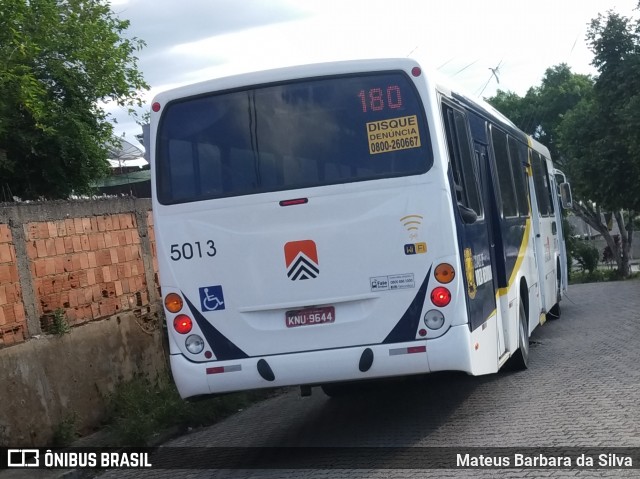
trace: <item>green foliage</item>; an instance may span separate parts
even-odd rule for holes
[[[514,120],[519,127],[549,146],[553,158],[568,175],[574,194],[574,211],[607,239],[611,243],[607,227],[601,220],[601,212],[618,212],[625,209],[632,218],[640,208],[640,89],[640,22],[610,11],[592,20],[587,33],[587,42],[594,55],[593,63],[599,74],[595,79],[582,75],[573,74],[565,64],[547,69],[541,85],[530,88],[525,97],[521,98],[514,94],[500,92],[488,101]],[[633,222],[621,228],[621,247],[612,253],[614,258],[620,258],[619,268],[621,276],[628,275],[629,249],[633,236]],[[581,259],[587,259],[583,250]]]
[[[78,437],[77,426],[77,414],[73,412],[65,417],[55,428],[52,440],[52,445],[57,447],[68,446]]]
[[[195,402],[187,402],[181,399],[172,381],[165,376],[154,382],[146,378],[138,377],[130,381],[120,384],[109,399],[107,423],[112,431],[116,445],[143,446],[150,443],[154,436],[163,431],[173,427],[181,428],[207,426],[261,399],[268,397],[273,392],[261,390],[237,393],[205,399]]]
[[[564,216],[562,220],[567,260],[567,265],[568,279],[571,280],[573,274],[572,267],[574,258],[575,258],[578,246],[578,241],[575,237],[575,233],[574,229],[571,224]]]
[[[534,105],[529,94],[525,97],[521,97],[516,93],[509,91],[504,91],[499,89],[494,97],[487,98],[486,101],[512,121],[520,129],[530,134],[535,133],[535,120]]]
[[[585,271],[579,272],[574,272],[571,278],[570,284],[590,283],[597,282],[618,281],[623,280],[636,279],[640,277],[640,273],[634,273],[625,277],[616,270],[595,270],[592,272]]]
[[[56,335],[61,336],[70,332],[71,328],[69,324],[64,309],[59,308],[54,311],[51,324],[50,323],[49,332]]]
[[[571,158],[569,173],[578,194],[595,202],[606,210],[613,211],[623,209],[640,210],[640,139],[638,133],[640,129],[640,22],[634,21],[610,11],[606,16],[600,15],[591,22],[587,36],[588,43],[594,55],[593,65],[599,70],[592,94],[566,115],[560,131],[560,143],[567,156]]]
[[[574,272],[571,279],[571,284],[591,283],[598,282],[602,282],[607,281],[605,275],[606,272],[601,270],[596,270],[592,272],[581,271],[579,272]]]
[[[486,100],[493,106],[515,123],[520,129],[529,134],[547,146],[555,162],[562,164],[564,159],[563,153],[558,147],[558,141],[559,129],[565,114],[591,94],[593,87],[593,81],[589,76],[572,73],[570,68],[565,64],[560,64],[547,69],[540,86],[530,88],[523,98],[512,92],[504,92],[499,90],[495,96]]]
[[[558,130],[564,118],[564,114],[572,109],[584,99],[589,97],[593,89],[593,80],[588,76],[580,74],[574,74],[566,64],[561,64],[547,69],[543,78],[541,86],[535,90],[535,99],[540,120],[540,124],[536,134],[537,139],[548,146],[553,157],[558,163],[563,164],[564,156],[558,147]]]
[[[575,244],[577,245],[574,251],[575,259],[581,267],[583,272],[593,273],[597,268],[600,257],[599,250],[585,241],[579,241]]]
[[[26,199],[65,197],[73,191],[80,194],[89,192],[91,182],[108,171],[106,144],[113,134],[113,128],[100,102],[111,101],[123,106],[141,104],[139,91],[148,87],[138,69],[135,54],[145,43],[135,38],[125,38],[124,34],[130,23],[114,16],[107,0],[2,0],[0,11],[0,152],[0,176],[6,200],[7,192]]]

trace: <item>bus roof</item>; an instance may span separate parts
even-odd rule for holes
[[[213,90],[223,90],[252,85],[323,76],[356,73],[366,71],[370,72],[396,70],[401,69],[408,71],[417,66],[423,68],[416,60],[405,58],[383,58],[377,59],[350,60],[298,65],[238,74],[215,78],[167,90],[157,94],[153,101],[165,101],[172,98],[179,98],[207,93]]]
[[[211,79],[167,90],[159,93],[154,97],[153,102],[163,103],[173,99],[200,95],[214,91],[233,89],[246,86],[306,78],[355,73],[396,70],[401,69],[409,72],[413,67],[419,67],[423,70],[426,81],[434,85],[436,89],[444,94],[461,102],[482,116],[492,119],[500,124],[507,130],[524,141],[531,140],[532,146],[546,156],[550,157],[549,150],[530,136],[521,131],[514,123],[483,99],[467,94],[463,89],[449,85],[444,77],[436,71],[431,71],[422,66],[418,60],[411,58],[376,58],[372,59],[344,60],[338,61],[297,65],[236,74]]]

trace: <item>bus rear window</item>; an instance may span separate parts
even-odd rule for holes
[[[169,102],[159,123],[156,147],[157,198],[163,204],[174,204],[208,199],[420,174],[426,172],[432,164],[432,152],[423,110],[414,86],[403,72],[392,72],[383,74],[321,78],[210,94]]]

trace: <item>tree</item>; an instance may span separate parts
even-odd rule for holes
[[[553,157],[568,173],[575,195],[574,212],[601,234],[616,261],[619,276],[629,275],[629,257],[633,235],[633,219],[640,208],[640,127],[640,23],[611,11],[592,20],[587,35],[587,42],[594,55],[593,64],[600,74],[594,79],[583,75],[573,74],[565,64],[547,69],[541,86],[530,88],[523,99],[503,92],[487,100],[510,117],[512,109],[517,126],[549,146]],[[604,211],[612,213],[620,231],[620,242],[615,242],[604,219]]]
[[[503,114],[519,128],[526,133],[533,135],[535,132],[535,127],[531,127],[537,122],[535,119],[538,115],[534,112],[535,108],[534,100],[532,102],[533,89],[529,89],[529,91],[525,97],[521,97],[513,91],[505,91],[498,89],[495,96],[486,99],[486,101]]]
[[[610,11],[606,16],[600,15],[591,22],[587,36],[590,48],[594,54],[593,65],[598,69],[599,75],[595,83],[592,97],[585,99],[567,115],[560,129],[560,142],[563,150],[571,159],[568,171],[577,192],[588,200],[576,205],[577,211],[590,225],[603,234],[621,276],[628,276],[635,212],[640,211],[640,142],[638,135],[640,124],[640,23]],[[612,212],[620,231],[620,242],[616,243],[601,219],[602,210]]]
[[[568,65],[563,63],[547,69],[540,86],[530,88],[523,98],[512,92],[504,92],[499,90],[495,96],[486,100],[493,106],[504,114],[522,130],[529,134],[548,147],[554,161],[561,165],[564,163],[564,156],[558,146],[558,130],[565,114],[580,102],[585,97],[591,94],[593,87],[593,79],[587,75],[573,73]]]
[[[107,0],[0,0],[0,183],[3,201],[15,196],[26,199],[67,197],[71,192],[88,193],[92,181],[108,172],[106,144],[113,138],[113,126],[100,103],[111,101],[128,108],[141,104],[140,91],[148,87],[138,69],[135,54],[145,45],[140,39],[123,37],[130,23],[114,16]]]
[[[560,144],[561,132],[568,114],[576,108],[583,107],[593,94],[593,79],[586,75],[574,74],[565,63],[547,69],[540,86],[531,87],[523,98],[514,93],[498,91],[496,96],[488,99],[488,102],[507,116],[521,129],[549,147],[554,162],[569,172],[573,171],[572,165],[580,155],[573,152],[569,158]],[[588,206],[583,208],[579,202],[574,202],[575,213],[605,236],[610,236],[608,229],[598,220],[600,212],[589,210]],[[584,255],[584,249],[567,237],[567,249],[570,256],[580,260]],[[581,178],[569,176],[575,193],[589,192],[588,188],[576,187]],[[578,140],[578,146],[585,145]],[[582,198],[589,198],[588,194]],[[565,227],[569,224],[565,221]]]

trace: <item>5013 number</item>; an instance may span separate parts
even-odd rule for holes
[[[212,257],[216,256],[217,252],[214,241],[212,240],[208,240],[203,244],[199,241],[197,241],[192,243],[172,244],[170,248],[170,258],[174,261],[178,261],[183,259],[188,260],[195,258]]]

